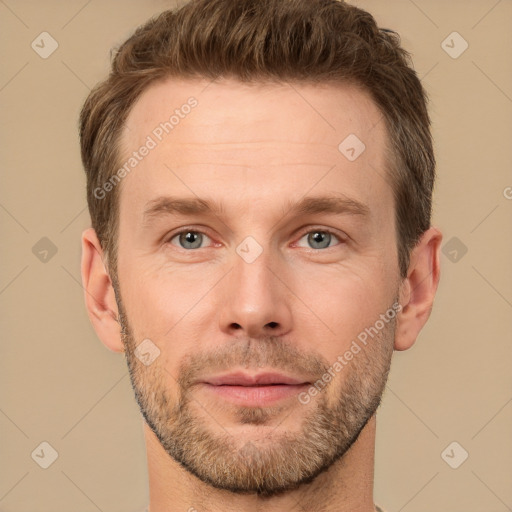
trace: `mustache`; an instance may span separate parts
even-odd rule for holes
[[[206,352],[188,354],[184,357],[179,366],[178,383],[182,388],[188,388],[205,373],[219,373],[228,371],[236,367],[241,367],[251,371],[263,368],[270,368],[274,370],[303,375],[309,375],[313,378],[317,378],[325,373],[330,366],[328,361],[317,353],[304,353],[295,346],[276,337],[270,336],[257,339],[246,338],[227,341],[211,350]]]

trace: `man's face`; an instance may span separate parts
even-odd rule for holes
[[[150,137],[157,143],[121,183],[117,297],[126,355],[137,400],[148,425],[169,455],[206,483],[235,492],[256,492],[269,496],[311,480],[346,453],[378,406],[385,384],[393,350],[395,320],[380,320],[398,299],[399,279],[392,191],[386,180],[384,153],[386,132],[381,113],[366,94],[350,86],[245,85],[232,81],[212,83],[193,81],[165,81],[147,89],[129,115],[123,137],[121,159],[124,163]],[[154,130],[191,96],[198,101],[167,134]],[[350,150],[339,151],[338,145],[352,133],[366,145],[355,161]],[[159,356],[147,366],[135,355],[136,346],[147,339],[142,347]],[[251,383],[250,378],[265,373],[282,374],[296,383],[277,376],[272,384]],[[199,199],[219,207],[218,211],[191,207]],[[224,378],[238,372],[250,379],[241,383],[239,376]],[[361,332],[367,332],[367,343],[361,343]]]

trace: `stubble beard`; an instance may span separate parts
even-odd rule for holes
[[[256,494],[262,497],[272,497],[300,487],[310,482],[343,458],[380,405],[390,368],[396,320],[391,320],[327,385],[321,380],[330,364],[318,355],[304,355],[273,337],[259,339],[251,344],[251,340],[236,341],[207,354],[191,354],[181,362],[178,375],[174,377],[161,365],[162,356],[146,367],[135,356],[136,341],[120,300],[118,300],[119,319],[131,383],[142,415],[168,455],[203,482],[217,488],[240,494]],[[228,428],[218,420],[215,413],[220,409],[225,412],[226,404],[202,403],[195,395],[194,379],[217,368],[226,371],[233,367],[242,365],[249,368],[271,367],[301,374],[300,370],[318,376],[325,386],[306,407],[297,400],[296,404],[286,407],[236,407],[231,404],[229,417],[235,418],[238,425],[252,425],[255,429],[265,427],[265,435],[251,437],[236,435],[236,429]],[[292,432],[282,427],[288,415],[302,407],[304,408],[300,427]],[[177,398],[173,398],[168,391],[168,382],[177,383]]]

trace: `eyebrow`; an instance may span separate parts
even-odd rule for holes
[[[307,196],[296,202],[289,200],[283,208],[282,216],[297,215],[328,214],[342,215],[346,214],[366,217],[370,217],[370,210],[367,205],[355,199],[340,195]],[[210,214],[222,216],[225,211],[223,204],[216,201],[198,198],[181,198],[169,196],[161,196],[148,202],[144,208],[143,217],[143,224],[149,224],[154,218],[170,215],[185,215],[196,216]]]

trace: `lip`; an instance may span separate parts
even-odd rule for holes
[[[203,389],[217,397],[240,406],[251,407],[260,407],[269,406],[277,402],[296,397],[298,393],[311,384],[302,379],[274,372],[269,372],[252,375],[242,372],[236,372],[227,374],[209,377],[203,380],[199,383]]]
[[[283,384],[284,385],[301,385],[308,384],[310,383],[300,378],[296,378],[275,372],[268,372],[252,375],[242,372],[235,372],[206,378],[202,380],[202,382],[216,386],[226,385],[237,386],[263,386]]]

